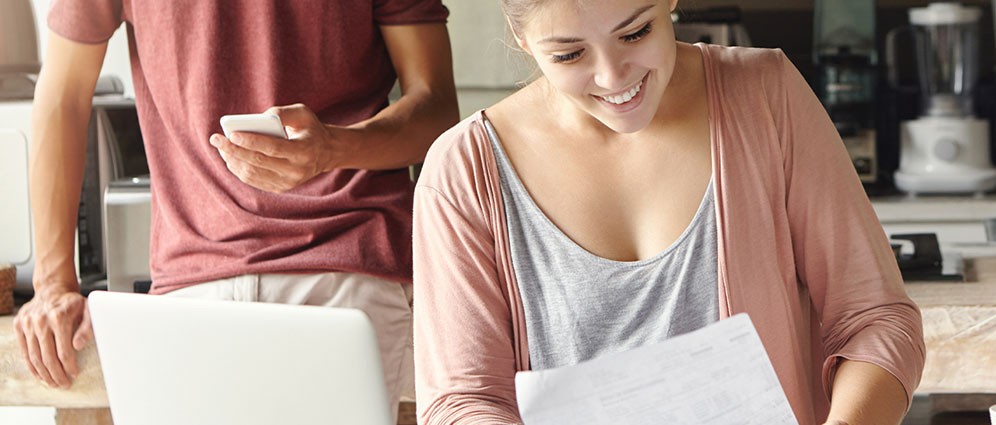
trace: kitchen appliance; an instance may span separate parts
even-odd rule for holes
[[[151,197],[149,180],[147,176],[118,179],[109,184],[104,195],[104,237],[106,257],[107,290],[121,292],[148,292],[151,282],[149,266],[149,255],[151,220]]]
[[[0,209],[0,255],[0,264],[6,263],[20,266],[28,262],[32,256],[32,239],[29,208],[17,208],[28,205],[28,141],[21,132],[11,129],[0,128],[0,183],[0,203],[7,205]]]
[[[955,273],[944,273],[943,258],[937,236],[933,233],[922,233],[920,234],[898,234],[890,236],[890,243],[893,250],[903,278],[904,282],[923,281],[937,281],[960,282],[964,281],[964,276],[960,271]],[[912,253],[903,252],[903,246],[902,242],[907,242],[912,248]]]
[[[34,16],[30,0],[3,0],[0,4],[2,11],[0,15],[0,99],[26,99],[31,97],[34,91],[34,86],[40,66],[38,55],[37,35]]]
[[[876,149],[875,115],[876,103],[876,74],[877,54],[875,46],[875,0],[816,0],[814,18],[813,59],[819,73],[819,80],[816,91],[841,137],[862,183],[876,183],[878,175]]]
[[[741,10],[736,5],[703,9],[680,9],[672,15],[676,40],[692,43],[700,42],[714,44],[732,46],[752,46],[747,32],[741,21]]]
[[[149,173],[134,100],[114,95],[95,97],[87,134],[86,159],[77,222],[76,263],[82,289],[87,290],[103,286],[106,270],[103,222],[104,191],[112,181],[125,177],[145,175]],[[3,201],[8,207],[0,209],[0,262],[8,262],[17,265],[17,293],[32,293],[32,279],[34,263],[30,209],[27,197],[28,169],[28,144],[30,139],[31,101],[0,101],[0,146],[0,194],[6,197]]]
[[[931,4],[923,8],[913,8],[909,12],[911,26],[895,29],[888,33],[886,46],[891,82],[898,87],[895,43],[898,34],[906,32],[912,34],[918,71],[921,100],[920,118],[900,123],[900,166],[894,175],[897,188],[913,195],[920,193],[975,193],[979,195],[996,187],[996,171],[990,162],[989,123],[973,115],[972,95],[977,81],[978,63],[978,24],[981,14],[980,9],[949,2]]]
[[[105,192],[112,182],[125,177],[148,175],[148,168],[134,100],[116,96],[95,98],[88,131],[87,156],[80,200],[77,225],[78,235],[78,263],[81,285],[102,285],[107,273],[106,250],[103,214]],[[118,224],[111,220],[107,225],[114,226]],[[142,247],[128,247],[133,250]]]

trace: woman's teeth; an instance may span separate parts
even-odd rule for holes
[[[626,103],[633,99],[640,91],[642,87],[642,81],[629,91],[621,95],[615,96],[598,96],[603,100],[610,103],[614,104],[619,105]]]

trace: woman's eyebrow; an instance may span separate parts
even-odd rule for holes
[[[656,6],[656,4],[651,4],[637,9],[635,13],[628,18],[624,20],[611,31],[614,32],[618,31],[629,25],[637,19],[637,18],[648,10]]]
[[[637,19],[642,14],[656,6],[656,4],[652,4],[650,5],[644,6],[638,9],[629,17],[624,20],[613,29],[612,32],[616,32],[629,25]],[[552,43],[569,44],[583,41],[583,38],[567,36],[555,36],[553,37],[547,37],[537,42],[540,43]]]

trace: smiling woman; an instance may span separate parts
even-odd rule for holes
[[[679,0],[501,0],[517,44],[534,59],[543,75],[511,96],[463,121],[433,143],[416,188],[414,234],[417,395],[421,423],[518,423],[514,377],[517,371],[563,366],[670,338],[742,312],[751,315],[799,423],[898,424],[923,369],[924,353],[920,313],[906,295],[891,250],[832,123],[804,79],[781,51],[676,43],[670,16]]]
[[[604,18],[609,11],[597,2],[581,1],[538,2],[533,1],[507,0],[502,2],[504,9],[511,12],[509,20],[518,45],[535,59],[547,82],[570,100],[578,110],[584,112],[616,132],[629,133],[645,128],[657,111],[664,90],[674,76],[676,50],[668,3],[634,2],[634,8],[624,12],[610,24]],[[602,31],[590,31],[599,27],[607,27]],[[564,31],[572,27],[578,30]]]

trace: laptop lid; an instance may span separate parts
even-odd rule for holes
[[[230,424],[250,425],[293,424],[392,424],[375,333],[366,315],[359,310],[240,302],[198,300],[102,291],[90,294],[89,307],[113,420],[116,425]]]

